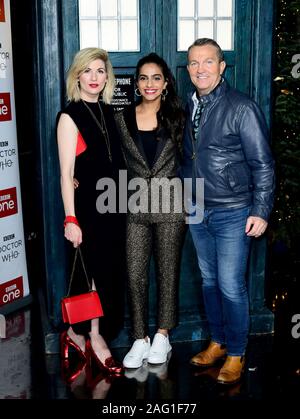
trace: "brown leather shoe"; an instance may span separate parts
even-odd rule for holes
[[[226,360],[223,366],[220,371],[218,378],[217,377],[217,382],[223,384],[233,384],[238,382],[239,381],[244,370],[245,360],[244,356],[227,356]]]
[[[197,354],[190,360],[191,364],[198,366],[206,367],[214,365],[216,361],[223,357],[226,353],[226,349],[225,345],[222,345],[215,342],[211,341],[207,349]]]

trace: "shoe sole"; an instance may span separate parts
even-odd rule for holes
[[[223,356],[219,358],[214,362],[205,364],[198,363],[194,361],[190,360],[190,364],[195,365],[193,366],[205,367],[209,367],[213,366],[217,364],[221,361],[225,360],[226,356],[227,355]]]
[[[226,385],[232,385],[238,383],[241,379],[241,377],[240,377],[237,379],[229,382],[217,379],[217,383],[219,384]]]
[[[190,361],[190,364],[195,366],[202,367],[210,367],[214,365],[215,365],[215,363],[203,364],[192,361]]]
[[[144,363],[142,362],[148,358],[148,355],[144,357],[143,356],[142,361],[139,365],[135,366],[128,366],[124,364],[124,363],[123,361],[123,365],[125,368],[132,369],[140,368],[143,364]]]

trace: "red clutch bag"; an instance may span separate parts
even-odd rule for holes
[[[99,296],[97,291],[92,290],[85,267],[83,260],[81,251],[79,247],[76,250],[75,255],[71,277],[67,296],[61,299],[61,305],[63,322],[67,323],[72,324],[89,320],[103,316],[103,311]],[[69,296],[71,285],[73,279],[76,262],[78,253],[79,253],[89,289],[88,293],[85,293],[73,296]]]

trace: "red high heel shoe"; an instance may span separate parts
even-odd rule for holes
[[[92,347],[91,342],[90,340],[87,340],[86,345],[86,350],[89,355],[89,364],[92,369],[92,362],[94,361],[99,369],[105,372],[110,374],[121,375],[124,371],[122,364],[114,360],[112,356],[106,359],[103,364],[98,357]]]
[[[61,351],[61,355],[63,359],[67,360],[69,357],[69,347],[73,347],[81,358],[85,361],[87,360],[86,353],[82,351],[80,347],[73,341],[67,333],[67,331],[63,331],[65,332],[62,332],[60,337]]]

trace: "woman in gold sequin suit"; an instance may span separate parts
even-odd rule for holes
[[[150,363],[156,364],[165,362],[171,349],[167,332],[176,325],[178,283],[180,268],[180,258],[185,232],[185,220],[180,197],[181,183],[177,176],[177,171],[180,159],[182,135],[184,119],[183,112],[176,94],[174,79],[165,61],[154,52],[138,61],[136,72],[136,94],[139,98],[136,106],[116,115],[116,119],[121,139],[130,182],[139,178],[142,185],[139,191],[141,198],[135,202],[133,194],[129,199],[129,210],[127,218],[127,264],[129,283],[129,299],[131,308],[134,342],[131,349],[122,361],[126,368],[139,368],[145,358]],[[155,262],[157,289],[157,323],[158,329],[151,344],[148,332],[148,312],[149,266],[152,254]],[[163,194],[159,198],[151,196],[151,187],[157,182],[167,183],[174,180],[175,188],[170,190],[170,197]],[[171,204],[169,209],[162,209],[167,200]]]

